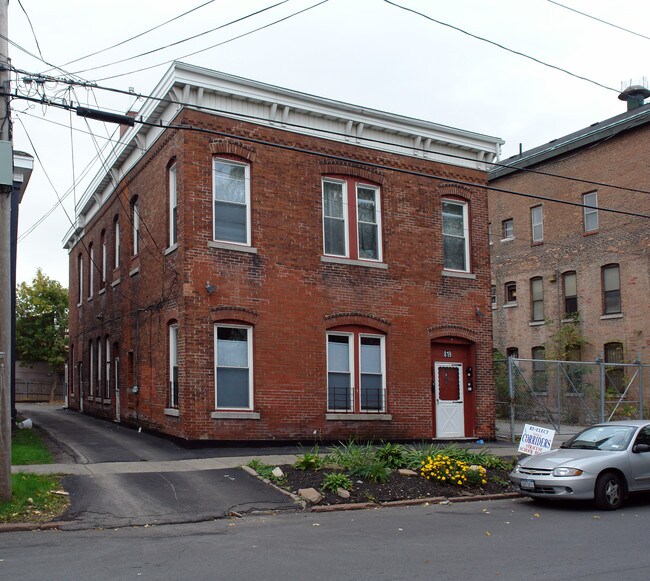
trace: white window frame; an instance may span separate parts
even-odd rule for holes
[[[111,391],[110,387],[111,383],[111,357],[110,340],[108,336],[105,339],[105,376],[104,397],[107,401],[111,399]]]
[[[385,345],[385,336],[377,334],[365,333],[359,333],[357,343],[359,366],[357,373],[358,377],[358,391],[357,395],[358,399],[357,403],[359,412],[362,413],[384,413],[386,409],[386,368]],[[374,410],[362,409],[361,404],[361,377],[362,373],[361,356],[361,344],[362,338],[366,338],[379,339],[380,343],[381,371],[382,380],[381,391],[382,391],[381,395],[382,405],[381,409]]]
[[[107,246],[106,233],[104,229],[103,234],[101,241],[101,275],[100,284],[101,288],[104,288],[107,278]]]
[[[357,256],[358,260],[377,262],[382,262],[383,258],[382,247],[382,227],[381,204],[381,195],[380,188],[377,186],[360,182],[355,182],[355,191],[356,199],[355,212],[357,235]],[[362,224],[374,224],[377,230],[377,258],[362,257],[360,253],[361,251],[360,244],[359,225]],[[369,190],[373,190],[375,194],[375,211],[376,223],[362,222],[359,218],[359,214],[358,210],[359,204],[359,188]],[[346,228],[346,239],[348,235]],[[344,210],[344,214],[348,215]],[[347,240],[346,245],[347,248]]]
[[[133,222],[133,256],[139,255],[139,250],[140,242],[139,238],[140,228],[139,201],[139,199],[135,199],[132,204]]]
[[[323,242],[323,254],[326,256],[332,256],[342,258],[350,258],[349,227],[348,196],[347,181],[333,178],[322,178],[321,186],[322,192],[322,220]],[[344,254],[334,254],[326,252],[325,218],[333,218],[325,215],[325,183],[342,185],[342,191],[343,219],[344,227],[344,243],[345,247]],[[340,219],[335,217],[332,219]]]
[[[84,277],[83,256],[79,253],[77,266],[78,268],[78,305],[81,305],[84,298]]]
[[[93,243],[90,243],[89,248],[89,282],[88,297],[89,299],[93,298],[94,288],[94,272],[95,268],[94,255],[94,247]]]
[[[178,393],[178,382],[174,382],[174,367],[178,368],[178,332],[179,326],[177,322],[173,324],[169,325],[169,351],[168,355],[169,365],[169,399],[168,404],[170,408],[175,409],[179,408]],[[216,372],[216,365],[215,367],[215,374]]]
[[[597,191],[587,193],[582,196],[584,206],[592,206],[583,208],[583,223],[585,232],[593,232],[599,229],[598,200],[598,195]],[[593,215],[595,215],[595,227],[588,228],[588,218]]]
[[[235,161],[230,159],[215,157],[212,162],[212,240],[216,242],[241,246],[251,246],[251,207],[250,178],[250,164],[248,163]],[[217,182],[216,177],[217,167],[217,163],[222,163],[228,165],[239,166],[244,168],[244,185],[246,213],[246,242],[241,242],[217,239],[215,231],[216,221],[215,205],[216,199],[216,188]]]
[[[543,205],[538,205],[531,208],[531,235],[532,241],[536,243],[543,242],[544,237],[543,226]]]
[[[353,412],[356,399],[356,377],[354,361],[354,355],[355,345],[353,332],[344,332],[328,331],[326,334],[326,372],[327,376],[326,385],[326,399],[328,412],[339,413],[346,413]],[[329,336],[337,336],[348,337],[348,344],[349,348],[348,357],[348,365],[350,376],[350,388],[351,392],[348,398],[348,404],[345,409],[339,408],[330,408],[329,403],[329,375],[330,371],[329,364]]]
[[[89,344],[89,388],[88,393],[89,397],[94,397],[95,389],[95,379],[94,366],[95,364],[94,357],[95,359],[94,341],[90,339]]]
[[[441,201],[441,214],[443,226],[443,230],[442,234],[443,238],[443,266],[444,270],[454,272],[462,272],[467,273],[471,272],[470,255],[469,249],[470,243],[470,233],[468,215],[468,203],[460,200],[443,198]],[[464,253],[465,269],[460,269],[450,268],[444,265],[445,260],[444,251],[444,236],[452,236],[450,235],[444,233],[444,217],[442,217],[442,208],[444,204],[450,204],[460,206],[463,208],[463,231]],[[453,236],[455,238],[460,238],[457,236]]]
[[[99,398],[103,397],[103,370],[104,366],[103,349],[103,341],[100,337],[97,340],[97,389],[96,396],[99,400]]]
[[[168,170],[169,198],[169,247],[171,247],[178,243],[178,226],[177,205],[178,201],[177,194],[177,164],[173,163]]]
[[[114,269],[118,269],[120,266],[120,230],[119,219],[114,220]]]
[[[246,325],[226,324],[214,323],[214,381],[215,387],[214,394],[215,410],[220,411],[252,411],[254,408],[254,384],[253,355],[253,327]],[[249,404],[248,408],[218,407],[218,401],[217,371],[219,366],[217,345],[218,339],[218,328],[241,329],[247,330],[247,348],[248,368],[249,372],[248,377],[248,398]]]
[[[349,331],[326,331],[326,372],[327,376],[326,387],[326,399],[328,413],[357,413],[366,414],[385,413],[387,400],[386,393],[386,359],[385,336],[380,334]],[[348,352],[348,364],[350,372],[350,395],[348,405],[345,409],[339,408],[329,408],[329,385],[329,336],[339,336],[348,337],[349,354]],[[361,346],[362,338],[380,339],[381,371],[382,379],[381,390],[382,408],[376,410],[362,409],[361,381],[362,370],[361,361]],[[359,363],[358,370],[354,363],[357,359]]]
[[[532,277],[529,282],[531,311],[531,321],[536,322],[545,321],[544,289],[544,281],[543,277]],[[535,306],[541,303],[541,318],[535,318]],[[540,298],[535,298],[534,289],[538,284],[541,296]]]
[[[502,240],[510,240],[515,238],[514,221],[513,217],[508,219],[502,220],[501,229],[502,227]],[[511,224],[511,229],[510,227],[511,232],[509,235],[507,232],[506,224],[509,223]]]

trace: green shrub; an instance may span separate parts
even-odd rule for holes
[[[375,458],[386,467],[392,469],[397,469],[405,466],[404,449],[400,444],[386,443],[375,451]]]
[[[346,490],[352,490],[352,483],[348,476],[342,473],[331,473],[326,475],[321,485],[321,489],[324,491],[328,491],[336,493],[338,488],[342,488]]]
[[[426,461],[423,461],[420,470],[421,476],[429,480],[433,480],[443,484],[461,486],[469,482],[471,484],[487,484],[486,469],[478,465],[474,470],[464,461],[442,454],[438,454],[433,457],[429,456]]]
[[[390,473],[390,469],[380,462],[375,460],[360,464],[350,470],[350,474],[357,477],[373,482],[387,482]]]
[[[374,462],[374,448],[369,444],[357,444],[354,440],[350,440],[346,443],[340,443],[331,449],[325,459],[325,463],[339,468],[351,471],[360,466]]]
[[[319,455],[319,447],[315,446],[310,452],[306,452],[299,456],[294,464],[294,468],[301,470],[308,470],[315,471],[321,469],[324,463],[323,459]]]

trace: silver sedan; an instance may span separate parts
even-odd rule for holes
[[[523,458],[508,476],[518,492],[529,497],[540,499],[593,499],[600,509],[613,510],[619,508],[629,493],[650,490],[650,421],[620,421],[593,425],[573,437],[556,450]]]

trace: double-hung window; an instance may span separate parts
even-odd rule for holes
[[[252,341],[252,327],[216,324],[215,329],[215,370],[216,388],[215,393],[216,409],[249,410],[253,408]]]
[[[506,240],[514,238],[514,219],[510,218],[512,219],[507,219],[502,221],[502,239]]]
[[[108,336],[106,336],[105,341],[105,383],[104,398],[108,400],[111,398],[111,357],[110,340]]]
[[[177,205],[177,165],[175,163],[169,167],[168,174],[169,202],[169,248],[178,243]]]
[[[575,271],[563,273],[563,286],[565,315],[571,315],[578,312],[577,283],[577,277]]]
[[[620,269],[617,264],[602,266],[603,311],[604,315],[621,313]]]
[[[83,284],[84,274],[83,261],[83,257],[79,253],[77,263],[77,280],[78,300],[78,304],[81,304],[83,300],[83,291],[84,293]]]
[[[358,182],[353,178],[324,178],[322,184],[323,226],[324,255],[371,261],[382,261],[381,213],[380,189],[376,186]]]
[[[251,245],[250,202],[250,165],[225,159],[214,158],[213,163],[213,220],[214,230],[213,235],[215,241],[245,245]]]
[[[531,221],[532,243],[539,243],[543,241],[543,206],[536,206],[531,209]]]
[[[107,247],[106,234],[105,230],[102,230],[100,238],[101,250],[101,266],[100,287],[101,289],[105,288],[107,277],[107,267],[108,263],[107,252]]]
[[[169,328],[169,406],[172,408],[178,408],[179,403],[178,384],[178,373],[179,369],[178,364],[178,324],[170,324]]]
[[[97,388],[96,395],[99,400],[102,397],[104,384],[103,383],[103,372],[104,368],[103,349],[103,342],[101,338],[97,338]]]
[[[114,220],[114,260],[113,265],[114,269],[118,269],[120,266],[120,231],[119,220],[117,215]]]
[[[89,245],[89,262],[88,285],[88,299],[91,299],[93,297],[94,287],[94,275],[96,266],[94,258],[94,247],[92,241]]]
[[[350,332],[336,332],[327,333],[327,401],[328,411],[341,412],[379,413],[385,411],[385,352],[383,336],[354,331]]]
[[[139,252],[140,240],[140,214],[138,204],[138,199],[134,198],[132,202],[132,225],[133,233],[132,231],[133,239],[133,256],[137,256]]]
[[[445,269],[465,272],[469,272],[469,240],[468,207],[467,203],[450,200],[442,200],[442,207],[443,241],[444,265]]]
[[[544,320],[544,304],[543,281],[543,277],[535,277],[530,280],[531,308],[531,320],[537,322]]]
[[[583,200],[584,232],[590,232],[598,230],[599,226],[598,213],[598,197],[597,192],[591,192],[583,195]]]

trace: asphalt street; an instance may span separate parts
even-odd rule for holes
[[[147,579],[164,580],[190,579],[265,580],[347,580],[368,579],[451,580],[524,579],[605,581],[623,579],[627,581],[647,580],[650,563],[647,538],[650,525],[650,505],[647,499],[636,499],[618,512],[597,512],[590,504],[544,505],[522,499],[328,513],[283,513],[273,516],[253,516],[191,524],[80,531],[39,531],[2,534],[0,546],[0,577],[14,581],[45,579],[53,581],[83,578],[121,580]]]

